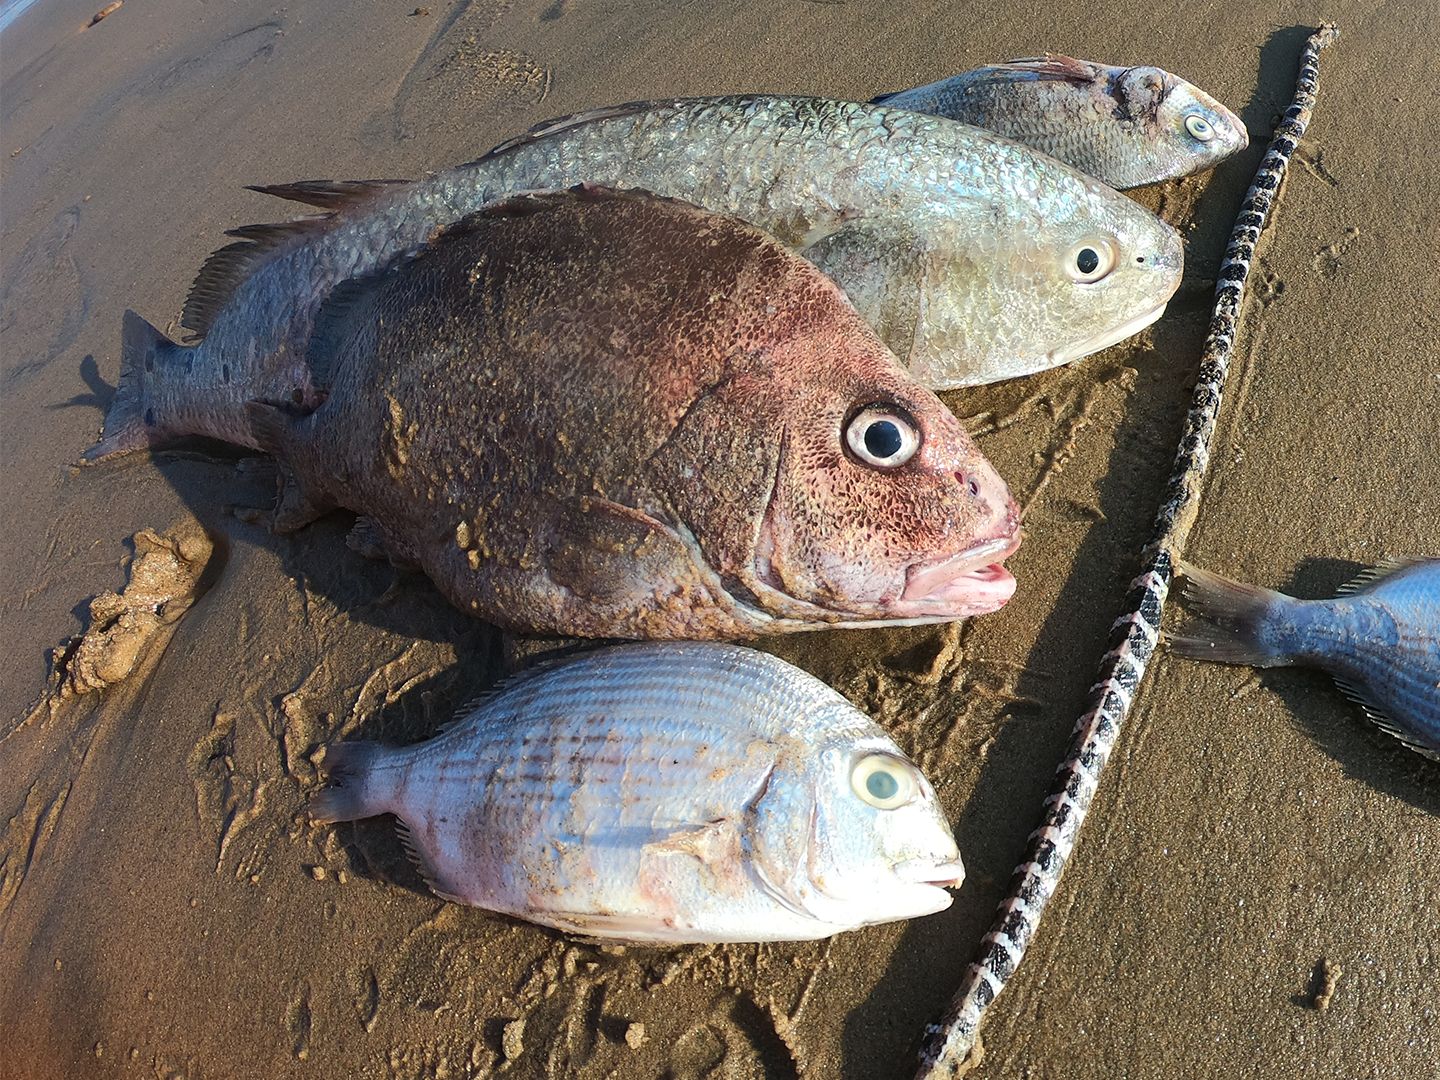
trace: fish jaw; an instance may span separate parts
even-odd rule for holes
[[[957,855],[954,859],[942,861],[934,859],[912,859],[894,866],[893,873],[901,883],[901,888],[893,892],[897,905],[908,913],[902,917],[913,918],[938,912],[950,908],[954,898],[949,890],[958,889],[964,881],[965,873],[963,864]]]
[[[936,861],[928,859],[913,859],[897,865],[893,868],[896,876],[907,883],[928,885],[943,889],[956,889],[963,883],[965,872],[962,861],[958,857],[945,861]]]
[[[945,613],[951,618],[964,618],[996,611],[1010,599],[1016,588],[1016,579],[1002,564],[1019,548],[1021,537],[1017,529],[1011,533],[983,541],[957,554],[912,565],[907,572],[905,587],[899,599],[891,603],[890,608],[899,617]]]
[[[1059,366],[1093,354],[1129,338],[1152,325],[1163,315],[1168,305],[1168,298],[1151,310],[1140,314],[1092,338],[1047,353],[1048,366]]]

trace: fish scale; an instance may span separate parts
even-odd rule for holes
[[[602,649],[522,676],[462,714],[454,726],[425,744],[395,748],[343,743],[327,749],[324,765],[330,785],[312,800],[312,817],[326,822],[394,812],[408,829],[407,840],[428,882],[443,897],[597,937],[646,942],[790,940],[821,937],[856,926],[936,911],[950,903],[940,885],[957,884],[961,873],[955,843],[930,786],[879,727],[823,683],[774,657],[733,646],[687,642]],[[893,808],[870,805],[855,790],[854,770],[877,758],[912,788],[909,800]]]

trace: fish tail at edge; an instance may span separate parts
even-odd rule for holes
[[[387,812],[390,806],[390,793],[383,778],[384,760],[394,751],[376,742],[359,741],[328,746],[322,764],[327,785],[311,796],[308,806],[309,815],[317,824],[356,820]]]
[[[151,401],[151,380],[148,376],[156,367],[170,364],[189,349],[176,343],[134,311],[125,310],[122,329],[121,365],[115,393],[106,414],[101,439],[81,456],[84,462],[93,463],[147,448],[158,440],[159,434]]]
[[[1179,656],[1239,665],[1274,666],[1290,663],[1291,659],[1264,641],[1262,632],[1277,606],[1291,602],[1289,597],[1269,589],[1233,581],[1222,576],[1182,562],[1177,568],[1184,581],[1185,604],[1200,618],[1189,635],[1165,635],[1169,651]]]

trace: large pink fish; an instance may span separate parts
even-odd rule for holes
[[[750,224],[656,196],[591,189],[514,199],[465,219],[372,275],[339,287],[319,315],[305,362],[319,407],[235,395],[239,417],[219,427],[249,426],[256,443],[276,454],[288,479],[278,523],[295,527],[335,506],[363,514],[393,559],[419,564],[455,605],[510,629],[566,635],[644,638],[725,638],[821,627],[946,621],[995,610],[1013,593],[1014,579],[1000,565],[1019,543],[1017,511],[1005,485],[943,403],[908,374],[830,280],[791,250]],[[180,373],[148,382],[145,401],[183,435],[189,390]],[[173,346],[133,314],[127,318],[127,356],[150,356]],[[223,377],[243,381],[249,370],[237,366]]]

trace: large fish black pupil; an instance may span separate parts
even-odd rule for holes
[[[898,781],[889,773],[877,771],[869,775],[866,780],[866,789],[875,799],[883,801],[893,798],[899,791]]]
[[[1077,257],[1077,268],[1084,274],[1090,274],[1097,269],[1100,261],[1097,253],[1092,248],[1082,248]]]
[[[881,420],[870,424],[865,431],[864,442],[869,453],[878,459],[887,459],[897,454],[902,446],[902,437],[899,429],[893,421]]]

